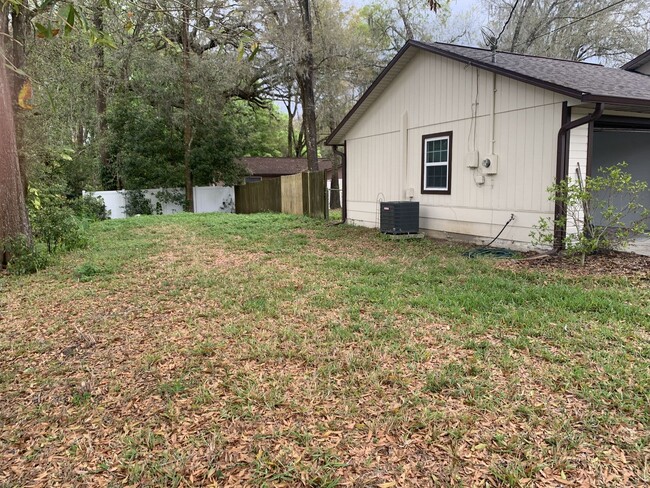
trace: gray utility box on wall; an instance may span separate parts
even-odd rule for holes
[[[395,201],[391,202],[380,202],[380,231],[385,234],[417,234],[419,231],[419,202],[403,201]]]

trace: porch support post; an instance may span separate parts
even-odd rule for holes
[[[563,104],[562,121],[562,125],[558,132],[557,151],[556,178],[556,184],[560,183],[566,179],[568,175],[569,159],[569,138],[571,130],[582,125],[592,123],[602,116],[605,109],[605,104],[601,102],[597,103],[594,112],[590,114],[573,121],[570,120],[570,111],[566,102]],[[556,195],[555,210],[554,243],[554,249],[556,252],[562,250],[564,246],[564,240],[566,236],[566,223],[562,225],[557,224],[561,218],[566,217],[567,210],[564,204],[559,199],[560,195]]]

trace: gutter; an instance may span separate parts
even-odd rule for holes
[[[341,201],[342,209],[342,223],[345,223],[347,220],[347,163],[346,146],[346,142],[344,142],[343,147],[343,151],[338,150],[339,145],[334,145],[333,148],[334,153],[341,157],[342,176],[342,180],[343,184]]]
[[[569,131],[583,125],[592,123],[598,119],[603,115],[605,108],[605,103],[598,102],[593,113],[572,121],[570,119],[570,111],[565,101],[563,108],[562,125],[558,132],[557,150],[556,183],[560,183],[566,179],[568,175],[569,157]],[[554,249],[556,252],[561,251],[564,246],[564,240],[566,236],[566,222],[567,210],[564,204],[556,197],[555,208]],[[566,219],[563,224],[558,224],[562,219]]]

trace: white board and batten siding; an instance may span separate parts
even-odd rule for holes
[[[491,153],[493,73],[431,53],[419,52],[349,131],[346,135],[348,200],[348,219],[354,224],[378,227],[378,201],[407,200],[409,188],[414,190],[414,200],[420,202],[420,229],[435,236],[476,236],[483,240],[495,236],[513,213],[516,219],[501,236],[504,242],[525,247],[530,243],[529,233],[541,217],[553,217],[554,207],[546,189],[555,181],[557,134],[561,125],[562,105],[568,98],[547,90],[497,75],[496,81],[494,154],[499,156],[497,175],[485,175],[485,184],[477,184],[474,178],[483,174],[483,168],[467,168],[465,162],[466,154],[476,150],[481,160]],[[453,131],[451,195],[421,194],[422,135]],[[572,158],[577,159],[587,152],[576,145]]]
[[[193,191],[194,203],[194,213],[200,213],[222,212],[229,213],[234,212],[234,187],[224,187],[210,186],[208,187],[194,187]],[[88,192],[84,191],[83,194],[101,198],[104,202],[108,211],[110,211],[110,219],[116,219],[126,218],[125,208],[126,204],[126,191],[102,191]],[[157,204],[160,203],[162,214],[167,215],[182,212],[183,210],[182,206],[176,203],[160,202],[156,195],[163,189],[148,189],[142,190],[145,196],[151,203],[155,212]],[[180,189],[174,189],[174,191],[183,191]]]

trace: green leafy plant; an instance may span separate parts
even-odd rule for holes
[[[94,197],[90,195],[86,195],[70,201],[69,205],[73,212],[78,217],[91,221],[100,221],[107,220],[110,216],[110,211],[106,209],[106,205],[101,197]]]
[[[87,226],[90,221],[106,218],[107,214],[103,201],[87,197],[69,201],[63,194],[62,187],[55,184],[45,190],[32,187],[29,190],[29,215],[32,226],[33,244],[24,236],[5,242],[0,246],[6,250],[9,257],[7,265],[7,269],[14,274],[30,274],[45,268],[49,262],[48,254],[86,247],[88,243]]]
[[[158,216],[163,214],[163,204],[174,204],[180,206],[187,211],[188,203],[185,198],[185,195],[183,191],[179,189],[161,189],[155,193],[155,196],[158,201],[155,207],[155,212]]]
[[[45,268],[48,263],[48,254],[38,246],[29,243],[26,237],[21,235],[0,244],[0,248],[4,248],[9,256],[9,261],[7,267],[8,272],[15,275],[22,275],[31,274]]]
[[[562,243],[568,255],[581,255],[583,265],[587,255],[597,252],[626,247],[635,236],[646,233],[648,219],[650,212],[641,202],[641,198],[648,189],[648,184],[644,181],[636,181],[625,169],[628,165],[624,162],[598,170],[600,174],[593,177],[587,176],[583,179],[579,174],[577,178],[566,179],[549,187],[549,199],[559,201],[566,210],[566,215],[554,221],[550,218],[541,218],[530,235],[534,245],[552,245],[554,241],[554,226],[564,226],[567,231]]]
[[[87,232],[87,220],[76,216],[65,197],[52,188],[43,192],[30,187],[30,197],[29,201],[30,217],[34,238],[46,246],[48,253],[53,253],[59,250],[70,250],[85,247],[88,243]]]
[[[54,206],[43,207],[37,211],[32,212],[31,218],[32,226],[35,238],[44,243],[49,253],[53,253],[59,250],[70,250],[85,247],[88,243],[86,235],[86,226],[84,221],[76,217],[71,209],[66,206]]]
[[[87,262],[74,269],[74,274],[80,282],[86,282],[90,281],[97,276],[111,273],[111,270],[101,266],[99,266],[90,262]]]
[[[168,204],[175,204],[181,206],[185,205],[185,196],[183,191],[179,189],[162,189],[157,191],[155,195],[157,200],[161,203]]]
[[[137,215],[151,215],[155,212],[151,201],[147,198],[142,190],[128,190],[126,194],[125,214],[130,217]]]

